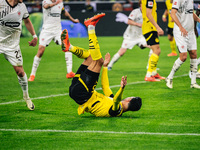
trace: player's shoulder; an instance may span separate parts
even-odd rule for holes
[[[23,3],[18,3],[18,6],[22,8],[26,8],[26,5],[22,2]]]
[[[45,4],[51,4],[53,2],[50,0],[43,0],[42,3]]]

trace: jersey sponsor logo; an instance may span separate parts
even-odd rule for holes
[[[186,14],[192,14],[193,13],[193,9],[188,9],[190,10],[186,10],[185,13]]]
[[[149,7],[152,7],[153,5],[153,1],[149,1],[148,4]]]
[[[49,15],[52,17],[60,17],[60,14],[58,13],[50,13]]]
[[[1,20],[0,19],[0,24],[1,26],[14,27],[19,27],[20,26],[20,22],[5,22]]]

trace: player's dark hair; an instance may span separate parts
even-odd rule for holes
[[[140,109],[142,105],[142,99],[139,97],[136,97],[132,98],[128,105],[128,111],[136,111],[140,110]]]

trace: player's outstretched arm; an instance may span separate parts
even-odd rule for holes
[[[112,110],[117,111],[119,107],[119,104],[122,99],[123,92],[125,87],[127,83],[127,76],[123,77],[125,76],[122,76],[121,81],[121,86],[117,93],[115,95],[113,99],[113,106]]]
[[[104,64],[103,65],[103,69],[101,77],[101,83],[102,89],[104,93],[106,96],[110,96],[114,94],[113,93],[109,86],[108,72],[108,68],[107,67],[110,61],[110,55],[108,52],[105,56]]]
[[[24,22],[26,27],[33,37],[33,40],[28,42],[29,44],[29,46],[31,46],[35,47],[37,44],[38,39],[35,32],[34,28],[29,18],[25,19],[24,18]]]
[[[125,76],[122,76],[121,81],[121,88],[124,89],[127,83],[127,76],[123,77]]]
[[[80,19],[75,19],[68,13],[70,12],[67,12],[64,8],[64,15],[69,18],[72,22],[77,23],[81,22],[78,20]]]

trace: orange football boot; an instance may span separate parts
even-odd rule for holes
[[[177,53],[172,53],[174,52],[171,53],[167,55],[168,57],[173,56],[177,56]]]
[[[35,75],[30,75],[29,79],[27,80],[30,81],[32,81],[30,82],[34,81],[35,77]]]
[[[95,26],[101,18],[105,16],[105,13],[100,13],[102,14],[98,14],[90,18],[86,19],[85,19],[84,23],[87,28],[90,24],[91,25]]]
[[[75,76],[75,73],[71,72],[69,73],[67,73],[66,78],[69,78],[67,79],[72,78]]]
[[[161,76],[157,73],[157,74],[153,76],[156,80],[157,79],[164,80],[166,78]]]
[[[144,78],[145,81],[154,82],[159,82],[160,80],[159,79],[155,79],[155,77],[154,76],[148,77],[145,76],[145,80]]]
[[[62,51],[65,52],[69,51],[70,44],[69,39],[68,33],[67,29],[65,29],[62,31],[61,38],[62,44],[61,45]]]

